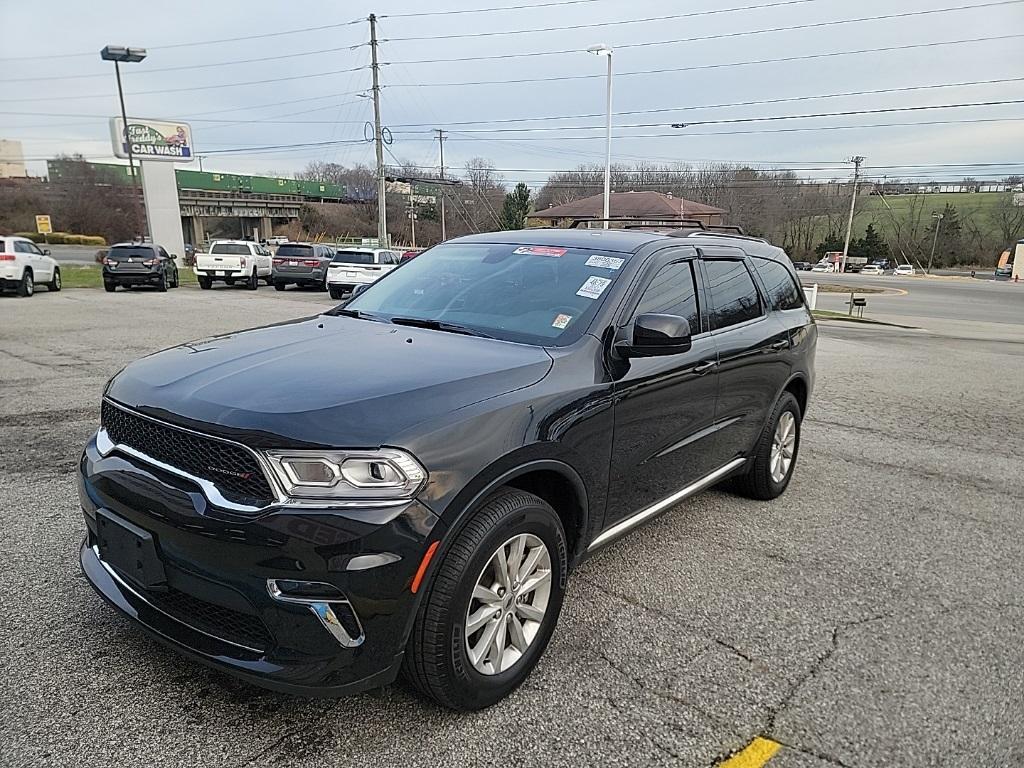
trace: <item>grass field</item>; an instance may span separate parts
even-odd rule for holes
[[[61,267],[62,284],[63,288],[103,288],[101,268],[97,266],[81,266],[65,265]],[[178,273],[181,285],[193,284],[197,282],[194,274],[191,269],[180,268]]]

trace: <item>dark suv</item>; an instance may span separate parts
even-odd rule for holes
[[[769,500],[785,491],[795,467],[802,419],[812,389],[816,328],[786,253],[754,238],[628,231],[529,230],[467,236],[438,245],[380,279],[344,305],[314,317],[212,338],[144,357],[114,376],[103,393],[101,428],[85,447],[77,480],[88,532],[80,552],[85,576],[105,599],[161,641],[202,662],[273,690],[320,695],[349,693],[391,682],[400,671],[420,690],[450,708],[477,709],[495,703],[521,683],[538,661],[554,630],[571,568],[596,550],[703,489],[725,481],[747,496]]]
[[[102,261],[102,276],[104,287],[107,292],[114,292],[118,286],[129,287],[140,285],[153,286],[162,291],[179,286],[179,278],[176,263],[163,247],[150,243],[122,243],[111,246]]]
[[[316,287],[323,292],[327,290],[326,278],[329,266],[335,255],[334,248],[324,244],[296,243],[287,242],[279,246],[274,256],[272,266],[272,282],[277,290],[282,291],[290,284]]]

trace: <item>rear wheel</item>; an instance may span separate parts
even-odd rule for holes
[[[785,392],[778,400],[770,418],[759,438],[747,472],[734,480],[734,488],[741,494],[755,499],[766,500],[774,499],[784,492],[789,483],[796,464],[800,439],[801,414],[799,404],[791,393]]]
[[[344,293],[342,289],[333,286],[329,286],[329,293],[331,298],[336,300],[340,300],[342,298]]]
[[[116,289],[116,283],[109,281],[104,281],[104,288],[106,292],[114,292]]]
[[[288,285],[283,282],[278,281],[273,283],[275,290],[280,291],[284,291]]]
[[[166,271],[161,273],[159,282],[157,284],[157,288],[159,292],[166,292],[168,289],[168,277]]]
[[[49,291],[57,292],[61,290],[62,286],[61,276],[59,268],[55,268],[53,276],[51,280],[47,285]]]
[[[567,550],[564,531],[556,512],[539,497],[511,488],[503,488],[486,502],[448,548],[419,606],[403,663],[404,674],[417,689],[449,708],[474,711],[494,704],[517,688],[534,668],[547,646],[561,610],[567,575]]]
[[[23,275],[17,289],[17,295],[21,297],[31,297],[35,291],[34,277],[32,271],[27,268],[23,271]]]
[[[198,282],[201,289],[205,290],[209,290],[212,286],[212,282],[211,277],[199,275],[198,278]]]
[[[257,290],[259,286],[258,280],[258,276],[255,267],[246,283],[246,288],[249,290]]]

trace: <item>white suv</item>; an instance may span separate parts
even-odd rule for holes
[[[356,286],[371,284],[398,266],[400,262],[401,253],[395,250],[351,247],[339,249],[330,263],[326,281],[332,299],[340,299],[346,291],[352,291]]]
[[[61,277],[58,262],[49,255],[49,250],[41,249],[28,238],[0,235],[0,293],[9,289],[16,289],[19,296],[28,297],[34,294],[36,285],[45,284],[50,291],[59,291],[61,287]]]
[[[234,285],[236,281],[245,283],[246,287],[253,290],[258,289],[258,282],[261,278],[269,285],[272,281],[272,257],[270,249],[260,243],[242,240],[216,240],[211,243],[208,253],[196,253],[194,270],[201,289],[209,289],[214,281],[223,281],[228,285]]]

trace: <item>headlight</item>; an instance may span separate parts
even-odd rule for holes
[[[278,481],[289,496],[297,499],[380,500],[398,500],[411,498],[421,489],[427,478],[427,473],[412,455],[397,449],[380,449],[367,451],[269,450],[266,455]]]

